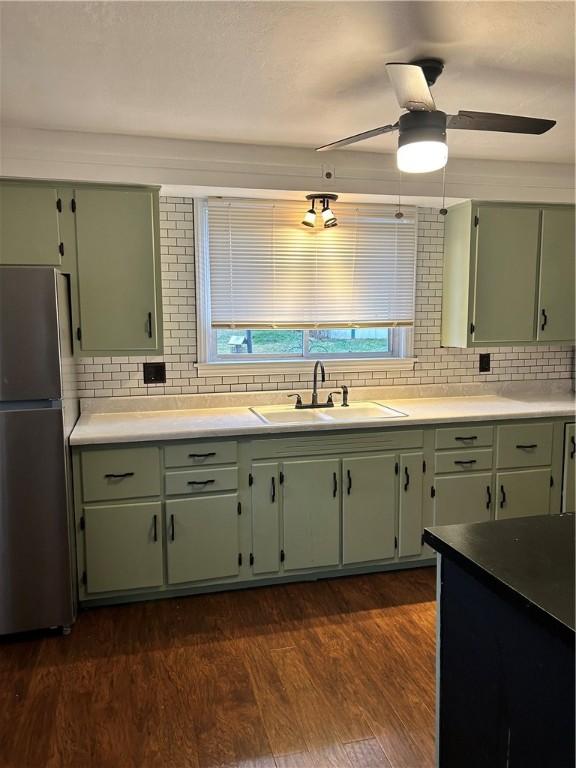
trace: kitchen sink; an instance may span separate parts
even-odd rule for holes
[[[264,423],[275,424],[321,424],[371,421],[406,416],[405,414],[383,405],[367,401],[351,402],[347,408],[337,405],[332,408],[304,409],[296,409],[292,407],[280,405],[263,406],[250,408]]]

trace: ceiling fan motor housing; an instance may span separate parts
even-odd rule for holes
[[[412,111],[401,115],[399,119],[399,147],[416,142],[425,141],[446,141],[446,134],[447,114],[441,111],[437,110],[435,111]]]

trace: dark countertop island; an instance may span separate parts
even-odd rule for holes
[[[575,592],[574,515],[517,518],[472,524],[435,527],[426,530],[423,539],[439,553],[438,586],[437,731],[438,768],[572,768],[574,764],[574,686]]]

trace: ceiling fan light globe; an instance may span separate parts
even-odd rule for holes
[[[426,173],[435,171],[441,169],[446,165],[448,157],[448,147],[445,141],[435,140],[425,140],[423,141],[416,141],[399,146],[397,152],[397,166],[400,171],[406,173]]]

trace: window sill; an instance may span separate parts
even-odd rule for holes
[[[223,361],[195,364],[199,375],[203,377],[221,375],[260,375],[288,373],[312,373],[315,360],[297,360],[259,361]],[[340,372],[357,371],[393,371],[413,370],[417,358],[375,358],[333,359],[327,358],[323,360],[327,370]]]

